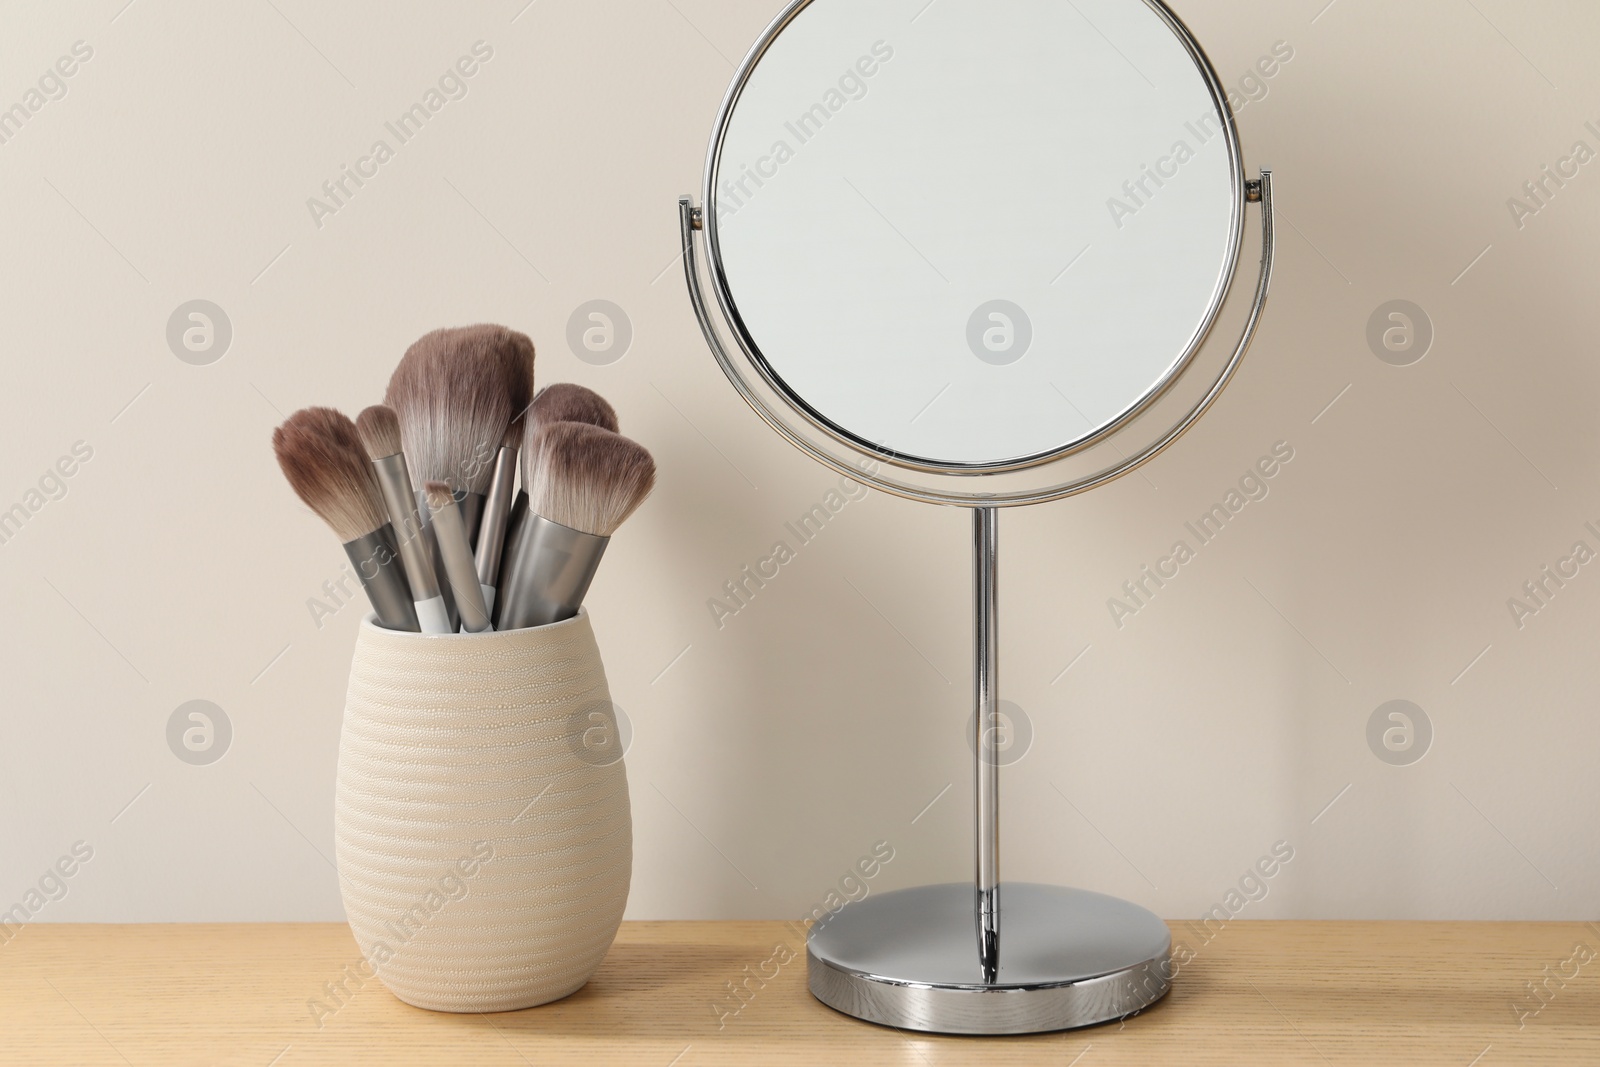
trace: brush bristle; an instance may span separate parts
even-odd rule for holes
[[[454,490],[483,494],[492,475],[494,456],[515,411],[506,371],[516,360],[531,361],[531,342],[524,336],[501,326],[480,325],[438,330],[424,336],[410,347],[393,374],[385,398],[398,416],[403,447],[414,476],[420,481],[444,481]]]
[[[506,432],[502,439],[501,447],[511,449],[518,449],[522,446],[525,433],[525,417],[519,416],[508,425]]]
[[[578,422],[599,426],[614,433],[619,431],[618,417],[612,406],[595,391],[573,383],[556,383],[540,390],[533,403],[530,430],[539,426],[559,422]]]
[[[425,483],[425,493],[430,510],[436,512],[452,505],[455,499],[454,494],[450,486],[442,481],[433,480]]]
[[[315,407],[294,412],[273,434],[273,448],[285,476],[300,499],[328,523],[342,543],[348,543],[381,527],[387,520],[376,478],[355,424],[346,416],[334,409]]]
[[[606,400],[593,390],[573,383],[557,383],[543,388],[533,400],[526,423],[521,461],[524,486],[531,486],[538,455],[538,433],[542,427],[563,422],[594,425],[615,433],[619,427],[616,412]]]
[[[402,442],[398,417],[392,408],[385,405],[374,405],[362,411],[356,419],[356,427],[369,459],[376,461],[402,453]]]
[[[535,350],[531,339],[524,333],[507,330],[507,338],[502,350],[503,359],[502,372],[513,418],[521,418],[529,411],[534,393],[535,371]]]
[[[530,510],[549,520],[586,533],[609,537],[642,503],[654,486],[655,464],[648,451],[637,443],[601,427],[577,422],[560,422],[544,425],[534,436],[532,447],[536,456],[529,486]]]

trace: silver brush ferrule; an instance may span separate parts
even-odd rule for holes
[[[529,512],[513,552],[504,562],[499,595],[500,614],[497,629],[506,630],[543,626],[576,616],[594,576],[609,539],[570,528]]]
[[[371,603],[379,625],[389,630],[421,632],[411,591],[401,561],[392,526],[386,523],[378,529],[344,544],[344,548]]]

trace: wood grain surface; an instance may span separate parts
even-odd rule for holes
[[[344,925],[32,925],[0,949],[0,1063],[9,1064],[245,1065],[283,1067],[307,1064],[641,1065],[898,1064],[1220,1065],[1277,1064],[1493,1067],[1503,1064],[1600,1064],[1600,923],[1234,922],[1207,940],[1194,923],[1172,923],[1175,939],[1194,953],[1165,1002],[1124,1022],[1069,1033],[998,1039],[908,1034],[847,1019],[814,1001],[806,991],[803,941],[796,926],[774,922],[627,922],[593,982],[563,1002],[518,1013],[459,1016],[411,1009],[361,973],[356,945]]]

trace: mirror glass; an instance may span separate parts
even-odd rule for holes
[[[1237,140],[1203,58],[1163,7],[1147,0],[811,0],[770,38],[718,125],[706,199],[714,286],[747,352],[788,400],[829,431],[910,467],[1004,469],[1040,462],[1086,443],[1137,411],[1180,371],[1210,328],[1232,275],[1240,242],[1243,190]]]

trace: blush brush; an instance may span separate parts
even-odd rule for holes
[[[273,433],[272,446],[284,475],[299,498],[329,525],[341,542],[374,609],[379,624],[387,629],[418,632],[420,628],[412,595],[401,561],[393,527],[386,516],[379,486],[356,427],[347,416],[333,409],[314,407],[295,412]]]

